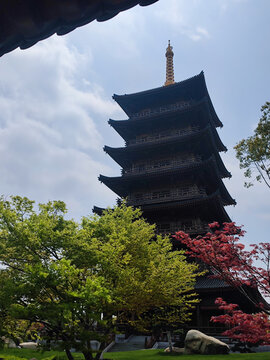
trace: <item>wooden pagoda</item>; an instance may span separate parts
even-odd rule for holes
[[[128,120],[109,120],[109,123],[125,141],[125,146],[120,148],[104,147],[105,152],[122,167],[122,175],[117,177],[99,176],[99,180],[107,186],[121,198],[126,199],[128,204],[142,209],[144,217],[150,222],[157,224],[157,232],[161,234],[173,234],[177,231],[182,230],[194,236],[205,233],[208,229],[208,224],[214,221],[221,223],[231,221],[224,208],[228,205],[236,205],[235,201],[228,192],[222,179],[231,177],[222,160],[219,153],[227,150],[220,139],[216,128],[223,126],[216,113],[208,93],[203,72],[189,79],[174,83],[173,58],[172,48],[169,42],[166,54],[167,61],[165,85],[161,87],[128,95],[113,95],[114,99],[121,107],[128,116]],[[219,313],[217,307],[214,302],[217,297],[223,297],[226,301],[238,303],[242,309],[248,312],[258,311],[238,291],[222,281],[205,277],[198,279],[195,288],[201,299],[193,318],[191,326],[209,333],[218,331],[210,321],[211,316]],[[93,211],[101,215],[103,209],[95,206]]]
[[[227,150],[219,138],[216,128],[223,125],[217,116],[208,93],[203,72],[191,78],[178,83],[174,83],[172,48],[169,43],[166,54],[167,60],[166,82],[165,86],[129,95],[113,95],[114,100],[118,103],[128,116],[128,120],[109,120],[109,124],[114,128],[125,141],[126,147],[114,148],[105,145],[104,150],[122,167],[122,175],[117,177],[108,177],[100,174],[99,180],[106,185],[121,198],[126,198],[128,205],[140,207],[149,222],[156,223],[158,233],[167,234],[182,230],[194,235],[204,233],[209,222],[217,221],[221,223],[231,221],[223,206],[235,204],[223,183],[222,179],[232,176],[225,167],[219,153]],[[94,212],[101,212],[95,206]]]

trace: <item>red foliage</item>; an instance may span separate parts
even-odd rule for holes
[[[268,318],[270,312],[270,308],[265,301],[261,302],[254,292],[247,291],[247,286],[256,288],[266,297],[270,297],[270,243],[265,243],[253,244],[250,251],[245,250],[245,246],[239,242],[240,238],[244,236],[244,231],[233,223],[224,223],[222,227],[216,222],[209,224],[210,232],[203,236],[192,238],[187,234],[181,231],[177,232],[174,237],[187,247],[189,256],[197,258],[210,267],[212,276],[223,280],[232,286],[236,287],[255,305],[262,310],[256,314],[247,314],[242,312],[236,304],[228,304],[220,298],[215,301],[226,314],[220,316],[212,317],[212,321],[222,323],[231,328],[225,331],[224,335],[242,342],[254,344],[270,344],[270,322]],[[264,268],[256,265],[255,262],[263,264]]]
[[[210,266],[214,276],[223,280],[233,286],[237,286],[244,295],[248,296],[243,285],[247,285],[259,289],[263,296],[270,297],[270,244],[266,243],[252,244],[252,251],[247,251],[242,243],[239,243],[240,237],[243,237],[245,232],[241,228],[233,223],[224,223],[222,228],[217,222],[209,224],[211,231],[205,235],[192,238],[187,234],[181,231],[177,232],[174,237],[182,243],[186,245],[189,250],[188,253],[191,257],[195,257],[199,259],[204,263]],[[258,259],[266,268],[259,267],[254,264]],[[255,297],[250,299],[254,304],[259,305],[258,301]],[[268,308],[262,307],[262,310],[268,313]]]
[[[261,312],[256,314],[248,314],[244,313],[240,310],[236,304],[228,304],[220,298],[218,298],[215,303],[219,305],[219,309],[223,310],[226,313],[223,315],[215,316],[210,319],[214,322],[224,323],[229,329],[222,334],[230,338],[241,341],[241,342],[251,344],[256,344],[266,345],[270,344],[270,322],[266,313]]]

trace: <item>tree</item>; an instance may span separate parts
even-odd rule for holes
[[[72,360],[71,347],[75,347],[84,354],[85,360],[98,359],[113,329],[113,315],[117,316],[118,321],[128,321],[133,325],[142,324],[144,315],[155,308],[165,309],[166,307],[179,308],[178,314],[182,323],[188,321],[192,307],[196,302],[193,291],[197,269],[197,265],[186,263],[184,253],[180,251],[173,252],[169,238],[155,237],[154,226],[147,224],[141,216],[141,212],[125,205],[107,210],[102,217],[87,217],[82,219],[81,223],[65,219],[66,208],[64,203],[59,201],[39,205],[39,209],[35,211],[34,202],[22,197],[12,197],[10,201],[2,199],[0,203],[0,260],[4,266],[0,271],[2,275],[13,285],[0,293],[0,307],[6,314],[14,319],[25,320],[43,325],[43,336],[50,340],[60,340],[70,360]],[[98,340],[101,344],[98,353],[92,347],[92,340]],[[2,301],[8,296],[9,302]]]
[[[247,138],[242,140],[235,146],[236,154],[237,159],[240,161],[240,168],[246,169],[244,174],[246,178],[251,178],[254,172],[257,174],[255,179],[260,182],[263,181],[270,189],[270,102],[266,102],[261,109],[262,115],[253,135]],[[254,184],[251,182],[246,182],[244,186],[249,187]]]
[[[181,231],[175,234],[175,238],[187,246],[189,256],[197,258],[207,265],[210,269],[212,276],[223,280],[227,283],[236,288],[251,302],[258,308],[258,314],[246,314],[237,308],[237,304],[228,304],[220,298],[216,300],[221,310],[228,312],[224,315],[214,317],[213,321],[223,323],[232,327],[231,329],[225,332],[224,335],[250,343],[270,343],[269,333],[270,325],[268,317],[270,313],[270,305],[260,296],[258,296],[258,289],[266,298],[270,296],[270,243],[251,244],[252,250],[245,250],[245,246],[239,242],[240,237],[244,236],[244,231],[233,223],[224,223],[222,227],[216,222],[209,224],[211,231],[205,235],[193,238]],[[248,335],[247,330],[252,330],[252,334]],[[256,291],[249,291],[250,288]]]
[[[215,316],[210,319],[214,322],[218,322],[226,325],[229,329],[222,334],[249,346],[259,345],[266,345],[270,344],[270,322],[267,314],[261,312],[254,314],[247,314],[240,310],[237,304],[229,304],[225,302],[222,298],[217,298],[216,303],[219,307],[219,309],[226,313],[223,315]]]
[[[193,238],[181,231],[175,234],[175,238],[185,244],[189,250],[189,255],[199,259],[204,263],[209,266],[213,273],[213,276],[221,279],[232,286],[235,287],[256,306],[260,306],[261,310],[269,314],[268,303],[261,303],[254,292],[255,297],[247,290],[247,286],[259,289],[262,294],[266,297],[270,297],[270,243],[251,244],[252,251],[245,250],[245,245],[239,242],[240,238],[244,236],[244,231],[233,223],[224,223],[222,227],[216,222],[208,225],[212,231],[203,236]],[[265,266],[265,269],[255,264],[259,262]]]

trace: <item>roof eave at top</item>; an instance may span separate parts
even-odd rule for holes
[[[183,88],[189,84],[193,82],[199,81],[204,79],[203,70],[200,74],[196,75],[195,76],[168,86],[163,86],[135,93],[120,95],[114,94],[112,98],[116,101],[126,114],[130,117],[132,113],[137,112],[135,111],[131,111],[130,108],[134,107],[136,101],[140,101],[142,99],[146,100],[145,99],[150,96],[157,95],[161,93],[165,94],[169,94],[173,91],[178,88]]]
[[[119,105],[129,118],[132,118],[133,114],[138,112],[143,109],[154,107],[160,105],[164,105],[168,103],[173,103],[172,98],[175,103],[179,100],[188,100],[186,101],[194,100],[198,101],[205,97],[207,97],[213,116],[216,127],[221,127],[223,126],[216,113],[210,98],[207,88],[203,71],[202,70],[199,74],[187,79],[168,86],[164,86],[156,88],[135,93],[120,95],[114,94],[113,98]]]

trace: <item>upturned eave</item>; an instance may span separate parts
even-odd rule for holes
[[[193,133],[177,137],[172,139],[168,138],[156,143],[147,143],[139,144],[131,146],[115,148],[107,146],[104,146],[104,151],[115,161],[123,168],[125,169],[129,167],[133,161],[137,160],[144,159],[146,153],[161,153],[163,150],[166,154],[167,149],[174,147],[174,148],[181,149],[187,144],[187,146],[191,146],[191,144],[199,144],[198,146],[203,146],[204,149],[208,148],[208,152],[215,155],[222,177],[231,177],[231,174],[227,170],[222,160],[216,147],[216,140],[210,125],[209,125],[202,129],[197,131]]]
[[[215,126],[219,127],[223,126],[216,113],[208,92],[203,71],[200,74],[169,86],[164,86],[144,91],[131,94],[120,95],[114,94],[113,98],[130,118],[132,118],[133,114],[138,112],[145,108],[152,108],[156,105],[164,105],[166,104],[184,100],[189,101],[198,101],[206,97],[210,107],[210,110],[214,119]]]
[[[148,184],[161,182],[163,180],[167,178],[173,178],[176,180],[184,176],[188,176],[192,174],[197,174],[198,177],[200,173],[203,173],[203,177],[210,177],[212,181],[215,181],[217,189],[219,186],[224,203],[230,205],[234,205],[234,200],[230,196],[220,177],[219,170],[214,156],[211,156],[210,158],[204,161],[199,162],[182,166],[177,168],[169,169],[164,169],[163,171],[159,171],[151,173],[131,174],[124,176],[110,177],[102,175],[99,176],[99,180],[119,196],[123,198],[127,197],[131,190],[132,189],[139,184],[143,184],[148,183]]]

